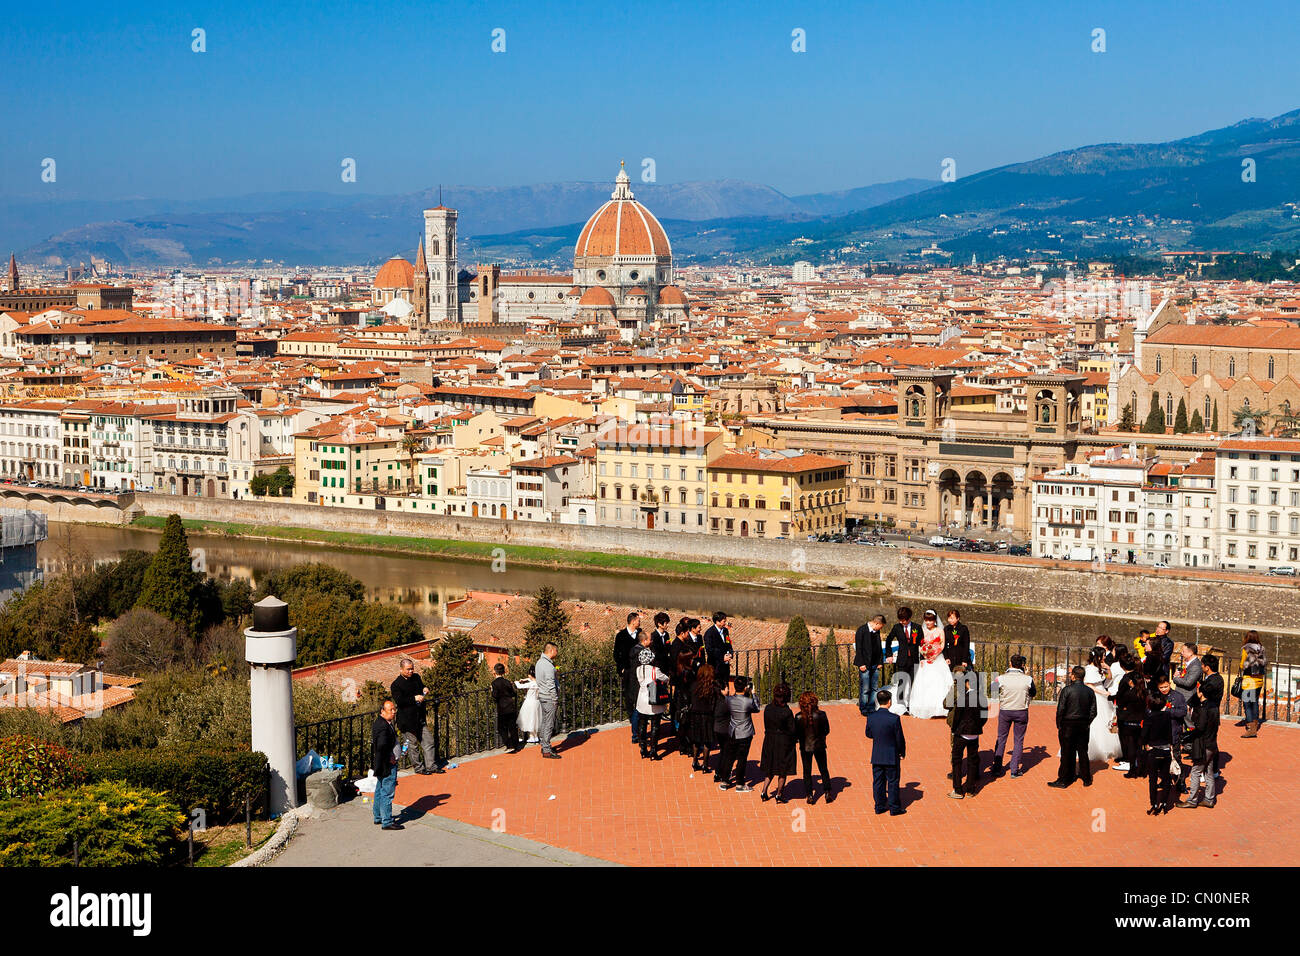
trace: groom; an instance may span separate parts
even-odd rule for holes
[[[895,681],[899,694],[899,705],[903,712],[907,712],[915,670],[919,657],[918,643],[919,639],[919,628],[912,623],[912,610],[907,606],[898,607],[897,615],[898,621],[890,631],[887,643],[896,647],[895,662]]]

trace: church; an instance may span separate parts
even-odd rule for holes
[[[575,246],[572,275],[503,272],[498,265],[481,265],[473,272],[459,268],[457,253],[457,211],[442,205],[424,211],[425,227],[414,265],[396,255],[379,270],[374,285],[374,302],[402,310],[409,301],[412,325],[421,330],[462,332],[478,327],[511,325],[523,328],[569,322],[593,329],[616,330],[621,340],[634,343],[644,328],[682,324],[690,314],[686,296],[674,282],[672,251],[666,232],[652,212],[636,200],[622,163],[609,199],[594,211],[581,230]]]

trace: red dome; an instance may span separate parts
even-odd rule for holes
[[[611,199],[602,205],[590,218],[581,232],[575,248],[575,258],[629,256],[671,256],[671,250],[666,234],[655,216],[634,198],[626,171],[620,170]]]
[[[611,308],[615,306],[615,302],[611,294],[602,287],[596,286],[589,289],[582,296],[579,301],[579,306],[584,306],[607,307]]]
[[[373,287],[377,289],[414,289],[414,266],[407,260],[400,256],[394,256],[384,263],[378,271],[373,282]]]

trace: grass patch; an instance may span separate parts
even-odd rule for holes
[[[844,582],[845,586],[852,589],[865,590],[873,590],[886,587],[884,582],[876,580],[858,579],[849,579]]]
[[[211,534],[325,544],[349,550],[420,555],[435,558],[473,560],[488,563],[499,557],[526,566],[585,569],[685,578],[701,578],[739,582],[798,581],[805,576],[799,572],[676,560],[672,559],[525,545],[504,545],[498,543],[332,531],[320,529],[255,525],[192,519],[182,521],[187,529]],[[156,516],[139,516],[132,526],[161,530],[166,519]]]
[[[195,867],[225,867],[252,853],[266,842],[278,827],[278,821],[268,820],[252,820],[252,847],[246,845],[247,834],[244,823],[209,828],[195,835]]]

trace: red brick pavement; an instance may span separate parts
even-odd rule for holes
[[[1221,731],[1223,790],[1216,809],[1176,809],[1158,818],[1149,817],[1146,780],[1129,780],[1113,769],[1094,769],[1095,785],[1059,791],[1046,786],[1058,768],[1053,709],[1034,706],[1025,742],[1028,771],[1022,778],[983,779],[979,795],[961,801],[948,798],[949,734],[945,721],[903,718],[909,753],[902,771],[904,816],[874,815],[871,791],[870,744],[855,705],[830,705],[829,765],[840,793],[835,802],[805,805],[800,777],[789,780],[790,804],[761,803],[758,788],[748,794],[719,790],[709,774],[690,775],[689,759],[672,753],[659,762],[641,760],[626,727],[602,731],[564,746],[562,760],[543,760],[537,748],[470,761],[443,775],[402,777],[395,802],[484,827],[501,826],[509,833],[611,861],[633,865],[1183,865],[1293,865],[1300,856],[1300,830],[1291,801],[1300,783],[1300,728],[1265,725],[1257,739],[1239,740],[1240,731],[1227,721]],[[997,720],[991,719],[981,742],[981,767],[990,764]],[[750,754],[750,780],[755,781],[762,730]]]

